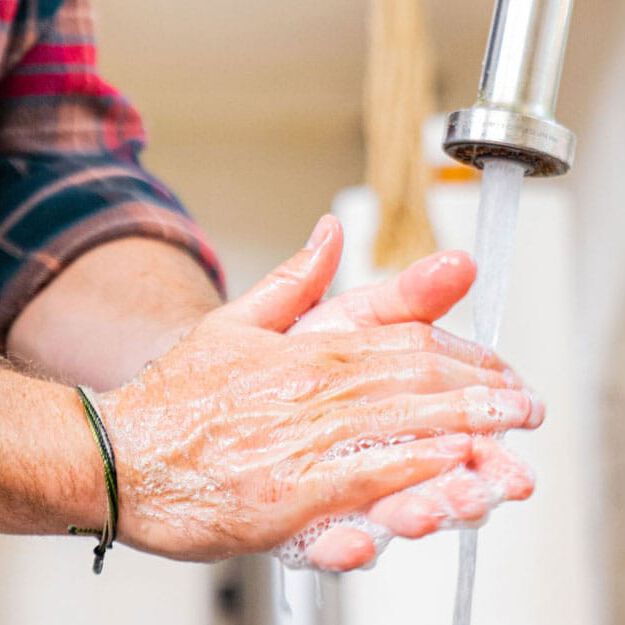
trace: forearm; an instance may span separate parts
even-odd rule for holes
[[[106,511],[106,505],[102,467],[76,392],[71,388],[57,384],[27,377],[9,369],[0,362],[0,480],[0,533],[41,534],[65,534],[69,524],[88,527],[100,527]]]
[[[12,326],[8,339],[8,351],[12,359],[24,362],[35,371],[71,383],[83,383],[100,390],[116,387],[131,378],[149,361],[163,354],[207,312],[219,305],[219,297],[203,269],[189,254],[171,245],[150,239],[128,238],[101,245],[80,257],[31,302]]]

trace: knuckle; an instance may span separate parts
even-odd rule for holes
[[[302,472],[298,464],[286,459],[278,462],[273,466],[264,487],[261,491],[261,499],[263,503],[273,503],[289,501],[296,496],[302,476]]]
[[[466,401],[463,401],[458,408],[457,411],[458,430],[460,431],[469,432],[473,430],[475,426],[476,417],[475,412]]]
[[[494,408],[491,401],[492,395],[492,390],[486,386],[474,386],[467,387],[460,392],[458,400],[458,417],[464,428],[468,431],[475,429],[481,421],[493,416],[492,412]]]
[[[310,252],[306,250],[300,250],[289,260],[271,271],[270,278],[276,281],[299,282],[305,274],[306,264],[306,260],[310,257]]]
[[[316,514],[323,514],[328,512],[337,507],[344,498],[345,489],[341,479],[341,475],[337,473],[336,466],[330,470],[326,470],[320,471],[307,493],[311,502],[315,502],[314,508]]]
[[[348,486],[354,493],[358,493],[365,498],[370,493],[373,497],[373,492],[376,485],[376,480],[374,475],[367,471],[357,471],[349,478]]]
[[[421,352],[417,357],[414,367],[414,375],[416,379],[423,378],[425,382],[429,383],[435,390],[441,388],[447,377],[447,368],[443,360],[439,355],[425,352]]]

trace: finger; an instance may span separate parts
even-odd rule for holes
[[[335,399],[348,399],[365,396],[370,399],[379,399],[400,393],[419,393],[424,394],[439,393],[471,386],[488,386],[496,388],[522,388],[522,383],[512,375],[471,366],[443,356],[424,353],[417,354],[402,353],[398,354],[380,354],[375,357],[353,362],[334,363],[334,368],[328,371],[328,394]]]
[[[415,539],[420,538],[438,530],[443,525],[483,520],[493,507],[502,501],[527,499],[533,491],[534,479],[530,469],[497,441],[489,438],[474,439],[472,470],[459,468],[450,473],[432,479],[413,489],[404,490],[381,499],[373,504],[366,514],[369,520],[388,529],[393,535]],[[352,528],[337,526],[324,533],[308,550],[308,557],[312,564],[323,570],[336,571],[347,571],[367,565],[377,556],[373,540],[366,532]]]
[[[292,329],[293,333],[332,331],[350,331],[369,327],[413,321],[430,323],[443,315],[466,294],[475,278],[476,266],[471,257],[464,251],[451,251],[437,253],[415,263],[394,277],[382,283],[348,291],[323,303],[307,313]]]
[[[473,444],[473,459],[469,465],[472,469],[459,469],[449,474],[435,478],[415,488],[391,495],[378,501],[369,509],[367,516],[370,520],[387,528],[395,535],[411,538],[418,538],[439,528],[441,524],[482,520],[492,508],[503,501],[523,500],[529,497],[533,491],[534,479],[530,468],[493,439],[476,438]]]
[[[488,483],[472,471],[460,469],[448,475],[438,477],[414,489],[409,489],[382,499],[374,504],[367,513],[368,519],[387,528],[394,535],[413,539],[422,537],[439,529],[444,523],[477,521],[485,517],[494,504],[492,491]]]
[[[336,526],[323,533],[306,552],[307,558],[317,568],[325,571],[344,572],[361,567],[373,560],[376,556],[375,546],[372,539],[366,532],[350,527]]]
[[[335,410],[316,422],[313,434],[313,443],[316,449],[328,449],[331,456],[333,445],[344,446],[346,441],[354,441],[358,439],[387,440],[393,437],[409,437],[421,438],[453,433],[490,434],[517,428],[533,429],[539,426],[544,418],[544,405],[525,391],[498,389],[475,386],[460,390],[430,395],[403,395],[377,402]],[[489,455],[485,454],[474,461],[489,462]]]
[[[269,274],[248,292],[236,300],[211,314],[212,319],[219,317],[225,317],[231,322],[255,326],[279,332],[283,332],[293,324],[296,319],[319,301],[327,289],[336,271],[342,250],[342,230],[337,218],[326,214],[318,223],[306,246],[292,257]]]
[[[315,463],[311,466],[302,478],[302,495],[308,503],[311,518],[343,511],[353,510],[391,493],[434,477],[468,460],[471,456],[472,441],[468,435],[455,435],[429,439],[378,449],[371,449],[348,457]]]
[[[387,352],[404,352],[412,354],[419,352],[439,354],[471,365],[503,372],[520,380],[507,364],[491,350],[473,342],[455,336],[441,329],[416,322],[365,329],[349,333],[309,333],[298,337],[298,341],[293,344],[293,348],[299,350],[309,347],[317,351],[324,350],[347,357],[376,355]]]
[[[414,539],[420,538],[436,531],[446,522],[468,522],[481,520],[491,508],[491,489],[477,474],[465,469],[457,469],[452,472],[432,479],[415,489],[419,492],[408,489],[384,498],[373,504],[367,513],[369,520],[388,529],[393,535]],[[353,528],[337,526],[326,531],[307,551],[307,557],[314,566],[323,570],[334,571],[346,571],[365,566],[374,560],[377,555],[372,537],[364,531]]]
[[[526,463],[519,459],[510,451],[504,447],[502,443],[492,439],[477,437],[475,441],[473,458],[469,466],[491,485],[498,500],[524,500],[532,495],[535,484],[535,480],[531,470]]]

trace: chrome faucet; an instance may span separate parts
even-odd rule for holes
[[[477,99],[473,107],[450,114],[443,144],[444,150],[456,160],[482,169],[484,160],[490,158],[510,159],[525,164],[527,176],[551,176],[565,174],[572,165],[575,149],[575,134],[555,121],[555,110],[573,4],[573,0],[496,0]]]

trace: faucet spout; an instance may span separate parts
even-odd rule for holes
[[[573,4],[573,0],[496,0],[476,103],[472,108],[457,111],[449,116],[447,131],[443,146],[448,155],[480,169],[487,158],[506,158],[524,163],[527,176],[551,176],[566,173],[572,164],[575,150],[575,137],[573,133],[555,121],[555,111]]]

